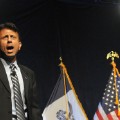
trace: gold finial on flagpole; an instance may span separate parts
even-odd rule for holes
[[[61,56],[60,59],[59,57],[60,62],[59,66],[62,66],[63,65],[62,58]]]
[[[62,57],[59,58],[62,63]]]
[[[110,57],[113,62],[116,56],[117,59],[118,57],[119,59],[119,56],[117,52],[112,51],[108,53],[106,57],[108,60]]]

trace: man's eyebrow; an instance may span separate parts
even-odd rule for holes
[[[8,37],[8,35],[5,35],[0,38],[1,39],[2,39],[6,37]]]

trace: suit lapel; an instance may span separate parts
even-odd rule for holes
[[[25,72],[25,71],[21,65],[19,65],[23,79],[24,85],[25,97],[28,98],[28,93],[29,83],[29,79],[26,73]]]
[[[9,92],[10,92],[10,88],[8,80],[5,69],[0,59],[0,79],[8,91]]]

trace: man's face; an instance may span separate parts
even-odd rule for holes
[[[0,32],[0,48],[3,53],[8,57],[12,57],[16,55],[19,50],[20,50],[22,45],[19,39],[19,37],[18,33],[6,28],[4,30],[3,28]]]

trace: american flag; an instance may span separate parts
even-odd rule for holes
[[[119,102],[117,103],[120,103],[120,91],[119,93],[120,89],[120,78],[117,74],[116,77],[116,88],[115,85],[114,75],[113,71],[112,71],[108,81],[108,84],[106,86],[102,99],[103,100],[99,103],[98,108],[93,118],[93,120],[120,120],[120,116],[118,116],[118,107],[120,107],[120,104],[116,105],[115,103],[116,97],[116,89],[118,93],[118,98]]]

